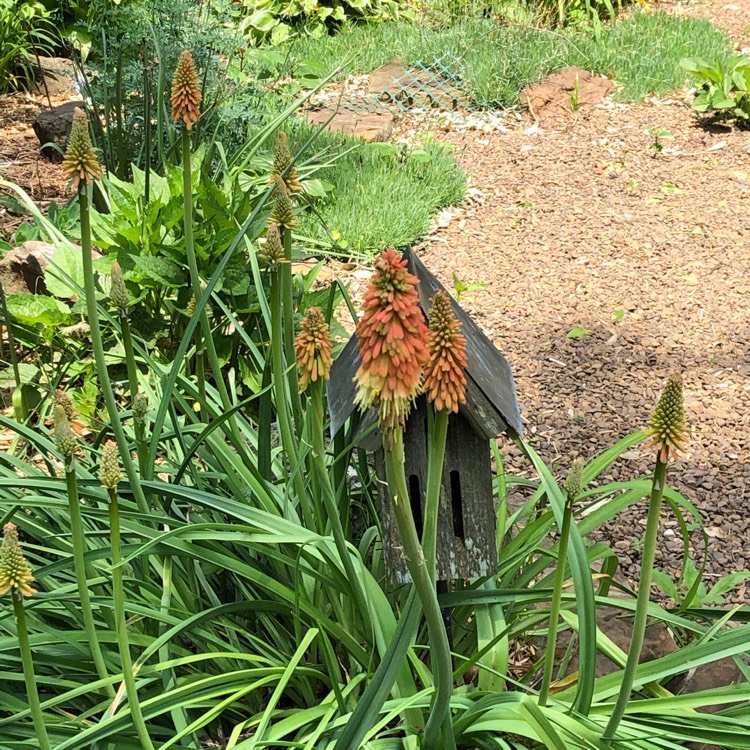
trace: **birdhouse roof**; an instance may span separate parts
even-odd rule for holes
[[[450,296],[453,310],[462,325],[462,332],[466,339],[467,369],[466,403],[459,408],[477,432],[489,439],[494,438],[510,429],[522,435],[522,421],[511,367],[505,358],[495,347],[472,318]],[[355,399],[357,388],[354,378],[361,362],[356,337],[353,335],[333,364],[328,389],[328,396],[332,435],[340,429],[356,408]],[[409,271],[418,278],[419,305],[427,318],[429,302],[437,291],[447,290],[408,247],[403,257],[407,260]],[[363,422],[372,424],[375,420],[373,414]]]

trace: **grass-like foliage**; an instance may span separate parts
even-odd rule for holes
[[[579,27],[553,32],[524,25],[502,25],[477,17],[464,18],[447,28],[401,23],[382,24],[371,28],[348,28],[331,39],[298,41],[290,51],[299,59],[315,58],[331,71],[343,59],[349,59],[347,71],[370,71],[396,57],[408,63],[420,62],[429,65],[439,61],[453,69],[456,78],[463,82],[478,105],[487,107],[515,105],[523,87],[562,67],[573,65],[612,77],[621,87],[616,95],[622,99],[638,100],[650,94],[667,94],[686,84],[686,75],[680,64],[681,58],[697,56],[713,59],[725,59],[731,51],[731,43],[725,34],[705,19],[678,17],[661,12],[636,11],[622,20],[595,30]]]
[[[0,455],[0,519],[6,528],[0,563],[0,747],[6,750],[164,749],[399,750],[621,748],[672,750],[696,741],[733,749],[748,748],[750,621],[748,610],[696,607],[696,587],[671,611],[648,601],[661,504],[676,516],[688,550],[689,528],[701,522],[696,508],[666,484],[669,462],[682,447],[685,430],[681,383],[672,379],[647,428],[655,451],[655,476],[611,483],[604,479],[611,464],[646,437],[644,431],[628,436],[577,469],[562,487],[531,445],[512,434],[538,479],[507,477],[494,442],[497,571],[482,579],[453,582],[438,599],[435,584],[435,527],[450,410],[462,403],[463,341],[447,297],[433,303],[428,329],[416,302],[416,284],[393,249],[379,257],[357,333],[363,365],[358,374],[361,403],[378,408],[386,476],[376,477],[369,456],[360,448],[362,420],[358,410],[331,436],[325,386],[334,353],[332,312],[346,295],[342,284],[312,291],[313,274],[298,277],[292,265],[308,195],[319,188],[304,156],[314,147],[309,139],[294,159],[286,137],[277,137],[275,154],[253,178],[227,164],[237,182],[202,190],[203,162],[181,129],[182,162],[151,185],[154,213],[91,219],[90,191],[99,171],[82,118],[64,165],[77,180],[82,252],[60,255],[48,274],[52,287],[74,294],[89,326],[72,363],[56,351],[35,379],[37,399],[27,404],[28,382],[16,386],[25,408],[0,420],[11,447]],[[637,597],[616,581],[617,554],[590,537],[604,523],[649,497],[643,584]],[[414,524],[404,473],[403,421],[424,380],[431,403],[424,531]],[[414,585],[393,587],[383,561],[379,482],[387,481],[401,544]],[[673,695],[665,687],[673,677],[725,658],[735,658],[743,674],[739,684],[688,695]],[[564,662],[544,665],[555,649],[517,663],[511,656],[540,636],[564,632],[579,653],[579,672],[566,678]],[[627,655],[597,630],[596,611],[605,604],[634,619],[632,647]],[[639,665],[640,644],[647,622],[662,621],[683,647],[673,654]],[[175,119],[195,126],[190,74],[173,96]],[[621,669],[597,678],[596,656],[601,650]],[[70,251],[69,241],[40,215],[39,222],[60,247]],[[120,181],[108,184],[113,200],[125,200],[129,189]],[[166,259],[182,274],[178,286],[162,270]],[[238,163],[253,161],[275,126]],[[135,184],[133,203],[143,199],[144,177]],[[355,170],[337,178],[354,191]],[[452,614],[452,644],[440,608]],[[152,322],[160,318],[169,335],[159,337]],[[367,215],[388,210],[373,198]],[[93,243],[104,249],[105,259],[94,259]],[[396,168],[420,170],[406,158]]]

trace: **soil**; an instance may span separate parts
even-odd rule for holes
[[[442,134],[471,177],[470,201],[439,224],[420,253],[427,266],[451,289],[455,272],[465,283],[480,282],[485,288],[464,294],[461,301],[513,365],[528,440],[563,477],[575,456],[588,458],[645,425],[669,373],[684,374],[690,438],[686,455],[670,470],[669,483],[695,504],[704,517],[709,545],[705,579],[709,587],[723,574],[750,569],[750,358],[750,132],[701,123],[688,105],[692,97],[683,91],[672,99],[625,106],[609,101],[568,114],[567,123],[529,117],[521,127],[491,134],[470,132]],[[613,544],[629,582],[637,583],[645,515],[644,500],[602,529],[602,536]],[[735,0],[731,3],[660,4],[676,12],[706,15],[734,35],[740,48],[750,44],[750,0]],[[678,575],[683,543],[674,514],[665,510],[657,566],[667,573]],[[650,474],[654,451],[637,447],[629,451],[603,479],[620,480]],[[515,447],[502,444],[509,471],[528,474],[529,468]],[[661,140],[662,151],[654,155],[652,129],[668,130],[672,138]],[[750,585],[740,584],[729,599],[750,604]],[[692,554],[700,566],[702,543]]]
[[[49,108],[49,100],[54,107],[71,99],[71,92],[62,91],[56,95],[51,93],[51,101],[44,93],[30,94],[22,92],[0,96],[0,178],[19,185],[45,212],[52,199],[59,204],[65,204],[70,198],[60,164],[52,163],[39,153],[39,141],[32,128],[32,123],[41,110]],[[0,204],[0,240],[9,241],[17,226],[28,219],[28,215],[22,215]]]

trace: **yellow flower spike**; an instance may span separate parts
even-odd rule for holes
[[[109,441],[104,444],[101,458],[99,476],[101,484],[104,488],[113,490],[116,489],[122,478],[122,476],[119,465],[119,456],[117,446],[114,441]]]
[[[291,167],[284,176],[284,173],[292,162],[293,158],[290,150],[288,138],[285,132],[281,131],[278,134],[275,149],[275,154],[269,182],[274,185],[277,177],[281,176],[285,183],[289,193],[302,192],[303,187],[299,179],[297,171],[295,167]]]
[[[73,181],[73,188],[77,190],[82,182],[85,184],[92,183],[94,179],[100,179],[101,175],[100,165],[92,144],[89,132],[88,121],[84,110],[76,107],[73,117],[73,121],[66,151],[62,163],[62,168],[65,175]]]
[[[174,123],[183,122],[189,132],[192,128],[193,124],[197,123],[200,117],[200,106],[202,99],[202,95],[195,65],[192,55],[189,50],[184,50],[181,54],[174,76],[172,86],[172,118]]]
[[[37,592],[32,588],[30,584],[34,579],[31,567],[25,558],[21,549],[16,525],[10,522],[4,525],[3,543],[0,552],[0,595],[13,591],[18,592],[21,596],[28,597]]]
[[[266,240],[259,252],[259,258],[270,271],[274,271],[278,270],[279,264],[287,263],[278,227],[274,224],[270,224],[267,230],[266,236]]]
[[[296,228],[296,219],[294,213],[293,205],[285,182],[278,174],[275,178],[275,187],[273,192],[274,198],[274,205],[270,219],[270,223],[277,226],[281,230],[285,229],[292,230]]]
[[[329,379],[332,360],[332,345],[329,327],[319,307],[310,307],[300,325],[300,332],[295,341],[295,347],[299,376],[299,386],[301,391],[305,391],[309,383]]]
[[[651,439],[646,447],[658,447],[660,461],[667,463],[671,458],[675,459],[685,452],[684,444],[686,439],[685,430],[686,430],[683,395],[683,381],[680,375],[675,374],[670,377],[662,393],[658,403],[649,421],[646,433]]]

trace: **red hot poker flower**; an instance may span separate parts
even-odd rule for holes
[[[460,332],[461,325],[454,314],[448,295],[442,291],[438,291],[432,301],[429,322],[429,361],[425,368],[424,390],[428,401],[432,402],[437,411],[449,411],[458,412],[459,405],[465,402],[466,378],[464,373],[467,363],[465,348],[466,340]]]
[[[315,382],[319,379],[328,380],[332,361],[332,345],[329,327],[319,307],[310,307],[300,325],[300,332],[295,341],[295,346],[298,366],[300,391],[306,391],[309,382]]]
[[[377,403],[380,413],[380,425],[386,444],[391,446],[395,430],[403,428],[413,400],[419,391],[423,368],[429,357],[427,349],[427,330],[422,312],[418,305],[417,278],[408,272],[406,261],[399,258],[395,250],[389,248],[377,259],[371,282],[365,294],[362,316],[356,330],[362,363],[356,376],[359,387],[357,401],[362,409]]]
[[[179,59],[172,83],[172,117],[175,124],[184,121],[187,131],[191,130],[193,124],[197,123],[200,117],[200,105],[203,98],[197,73],[192,55],[189,50],[184,50]]]

